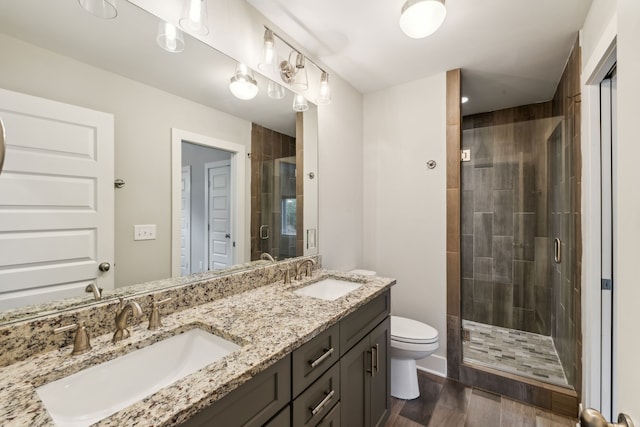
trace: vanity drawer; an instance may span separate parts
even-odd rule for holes
[[[339,323],[340,327],[340,357],[344,354],[364,337],[376,326],[390,314],[390,291],[387,291],[371,301],[345,318]]]
[[[314,427],[330,412],[333,407],[340,399],[340,364],[336,363],[323,375],[298,397],[293,401],[293,426],[300,427]]]
[[[288,355],[275,364],[215,403],[196,414],[182,425],[188,427],[201,427],[214,425],[219,426],[233,426],[256,427],[263,426],[291,400],[291,359]]]
[[[316,427],[340,427],[340,416],[341,418],[340,409],[342,403],[338,402],[329,413]]]
[[[326,371],[331,366],[338,360],[340,355],[339,346],[339,326],[336,324],[320,334],[293,352],[292,359],[293,397],[295,398]]]

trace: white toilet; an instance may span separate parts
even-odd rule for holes
[[[431,326],[415,320],[397,316],[391,316],[391,337],[390,341],[391,351],[391,395],[396,398],[408,400],[418,398],[420,394],[418,384],[416,361],[425,358],[435,352],[439,347],[437,330]],[[352,270],[350,273],[368,276],[375,275],[376,271],[366,270]]]
[[[438,348],[438,331],[431,326],[415,320],[397,316],[391,316],[391,395],[396,398],[409,400],[417,398],[420,394],[418,384],[416,361],[425,358],[435,352]]]

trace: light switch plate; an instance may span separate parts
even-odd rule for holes
[[[152,240],[156,239],[156,228],[157,228],[155,224],[147,224],[143,225],[134,225],[134,241],[143,240]]]

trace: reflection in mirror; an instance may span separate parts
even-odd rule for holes
[[[296,117],[291,108],[293,96],[289,91],[281,101],[266,96],[268,81],[256,73],[259,95],[248,102],[232,97],[228,85],[237,63],[197,40],[184,35],[184,51],[178,54],[161,49],[156,42],[159,20],[126,1],[119,2],[117,19],[105,21],[85,13],[75,0],[44,2],[37,0],[8,0],[0,3],[0,48],[3,52],[3,65],[0,69],[0,87],[9,90],[111,114],[114,121],[115,178],[126,183],[115,191],[115,227],[111,237],[116,249],[106,258],[88,257],[86,262],[95,278],[85,280],[104,288],[104,298],[152,290],[156,286],[169,286],[248,267],[266,249],[276,257],[317,253],[315,243],[308,245],[304,236],[317,228],[317,180],[307,179],[306,166],[315,171],[317,135],[316,111],[313,105],[296,126]],[[183,262],[184,273],[204,272],[171,281],[161,280],[181,273],[180,259],[188,256],[180,252],[180,227],[176,238],[171,209],[176,184],[169,166],[178,161],[178,187],[183,180],[182,149],[176,159],[171,143],[172,129],[179,129],[242,146],[244,174],[235,184],[245,190],[230,207],[231,222],[230,247],[236,248],[230,262],[235,266],[213,273],[205,273],[211,267],[214,252],[203,243],[211,237],[210,232],[193,237],[195,227],[204,228],[204,223],[191,222],[189,262]],[[264,160],[279,163],[269,188],[274,188],[277,179],[284,179],[281,189],[264,197],[251,191],[252,176],[262,175],[266,167],[261,163],[259,171],[253,171],[254,161],[246,156],[254,150],[251,133],[259,127],[299,140],[304,135],[305,149]],[[92,293],[83,293],[87,283],[73,299],[52,304],[48,309],[55,310],[93,301]],[[272,230],[283,230],[278,240],[250,242],[259,232],[263,219]],[[155,236],[149,240],[134,240],[135,225],[155,225]],[[255,200],[262,206],[273,208],[264,219],[249,210]],[[293,196],[290,165],[294,155],[297,162],[295,202]],[[201,210],[207,205],[203,194],[192,197],[191,214],[193,219],[196,196]],[[12,150],[19,149],[9,143],[5,168],[12,168]],[[196,178],[192,167],[190,183],[204,186],[204,176]],[[97,265],[104,261],[112,264],[109,272],[100,272]],[[110,277],[116,288],[101,285],[102,277]],[[38,307],[22,310],[29,316],[39,314]],[[0,273],[0,290],[10,281]],[[296,234],[294,246],[292,235],[294,209]],[[158,281],[146,286],[129,286],[149,281]],[[284,213],[285,220],[272,218],[276,213]]]

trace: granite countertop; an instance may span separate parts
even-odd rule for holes
[[[396,280],[375,276],[359,276],[327,270],[318,270],[309,278],[286,285],[281,281],[217,300],[162,317],[163,328],[153,331],[147,331],[147,321],[132,328],[132,337],[116,344],[111,343],[111,333],[92,338],[92,350],[80,356],[70,356],[71,347],[43,353],[0,369],[0,424],[8,426],[40,426],[55,425],[35,391],[37,387],[94,365],[114,358],[194,327],[200,327],[235,342],[242,347],[220,360],[164,388],[152,395],[98,422],[96,426],[117,426],[128,425],[147,426],[167,426],[178,425],[200,410],[218,400],[301,345],[388,289]],[[293,290],[326,277],[335,277],[360,282],[363,286],[333,302],[294,294]]]

